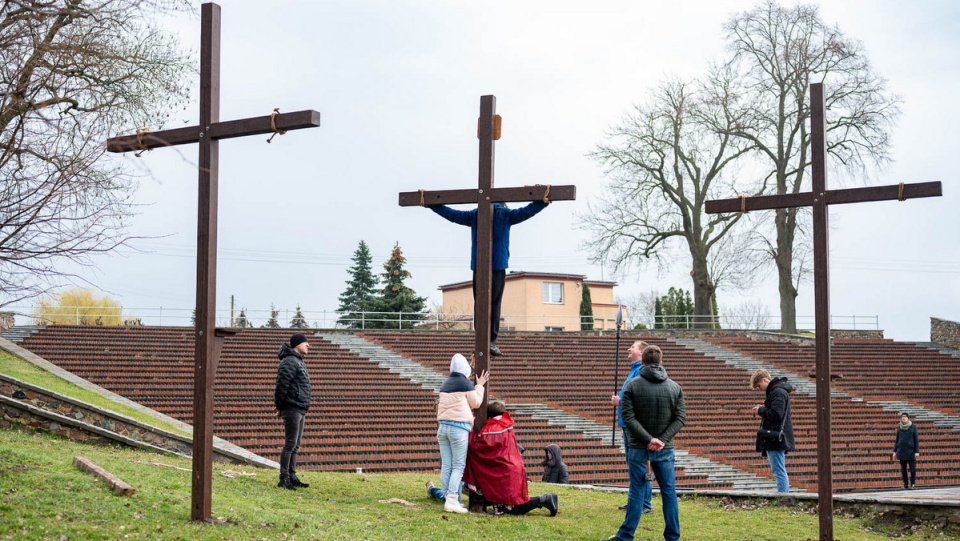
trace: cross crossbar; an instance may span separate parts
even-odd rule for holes
[[[415,192],[403,192],[399,194],[399,206],[425,206],[445,204],[453,204],[476,203],[482,199],[492,202],[525,202],[542,200],[546,197],[549,201],[570,200],[576,200],[576,186],[572,185],[551,186],[541,185],[533,186],[498,188],[488,190],[488,198],[482,198],[483,190],[471,189],[433,191]]]
[[[931,182],[907,184],[899,185],[893,185],[835,190],[826,191],[826,201],[828,205],[864,202],[933,197],[942,196],[942,182]],[[734,212],[812,206],[814,202],[813,192],[804,193],[747,197],[743,199],[735,198],[706,201],[705,208],[707,213]]]
[[[209,128],[209,137],[215,140],[270,133],[277,131],[287,131],[320,126],[320,113],[314,109],[294,112],[213,123]],[[203,134],[200,126],[187,127],[133,135],[119,136],[107,140],[107,152],[119,153],[200,142]]]

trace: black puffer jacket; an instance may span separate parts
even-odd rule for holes
[[[569,484],[569,474],[567,465],[562,462],[562,455],[560,447],[554,443],[544,448],[544,459],[541,464],[544,466],[544,471],[542,481],[552,483],[565,484]],[[553,455],[549,458],[548,452]]]
[[[620,404],[622,416],[627,429],[628,447],[645,449],[653,438],[661,440],[667,449],[674,448],[673,439],[686,422],[685,401],[681,386],[669,378],[662,364],[648,364],[642,366],[639,376],[632,379],[624,386],[623,397]]]
[[[764,405],[759,408],[757,413],[762,418],[760,429],[776,431],[782,428],[783,436],[782,441],[776,442],[757,436],[756,445],[756,450],[764,455],[766,450],[781,451],[791,451],[795,449],[794,434],[790,409],[791,393],[794,389],[784,377],[775,377],[767,386]]]
[[[300,355],[288,345],[283,344],[278,355],[280,362],[276,379],[275,396],[275,405],[278,411],[294,410],[304,413],[308,411],[311,399],[311,391],[308,370]]]
[[[911,461],[916,460],[916,454],[920,453],[918,430],[915,423],[911,423],[910,427],[906,429],[902,429],[898,426],[896,433],[896,438],[894,448],[898,460],[904,460]]]

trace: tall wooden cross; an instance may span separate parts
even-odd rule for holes
[[[830,378],[830,343],[828,205],[837,204],[941,196],[941,182],[934,182],[836,190],[827,190],[825,109],[822,83],[813,83],[810,87],[811,104],[812,192],[706,201],[706,213],[715,213],[813,206],[816,366],[818,501],[818,510],[821,541],[833,541],[833,507]]]
[[[494,188],[495,141],[500,138],[501,117],[496,114],[496,99],[494,95],[481,96],[478,130],[479,148],[479,173],[477,189],[404,192],[399,194],[399,206],[429,206],[433,205],[473,203],[477,204],[477,234],[476,245],[474,326],[475,330],[475,371],[478,375],[489,368],[492,269],[493,215],[493,203],[568,200],[575,200],[576,187],[572,185],[554,186],[542,185],[508,188]],[[489,384],[485,389],[483,404],[477,411],[475,429],[479,430],[486,422],[486,402]]]
[[[140,151],[158,147],[199,142],[199,201],[197,239],[197,262],[195,347],[193,459],[191,519],[199,521],[210,521],[211,515],[214,383],[219,355],[220,341],[231,332],[215,327],[219,139],[270,133],[281,133],[290,130],[320,126],[320,113],[312,110],[273,115],[222,122],[219,118],[220,70],[220,5],[205,2],[201,8],[200,122],[197,126],[154,132],[140,131],[135,135],[112,138],[107,141],[107,150],[111,152]]]

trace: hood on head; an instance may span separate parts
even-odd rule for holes
[[[555,444],[550,444],[544,448],[544,459],[543,464],[548,465],[554,466],[562,461],[562,455],[561,450],[559,446]],[[552,454],[553,458],[551,460],[548,456],[548,452]]]
[[[457,353],[452,356],[450,366],[450,374],[459,373],[466,377],[469,377],[472,371],[469,363],[463,355],[459,353]]]

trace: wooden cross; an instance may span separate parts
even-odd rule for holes
[[[270,133],[281,133],[290,130],[320,126],[320,113],[312,110],[281,114],[274,110],[274,115],[222,122],[219,118],[220,70],[220,5],[205,2],[201,8],[200,122],[197,126],[154,132],[138,131],[136,135],[108,139],[107,150],[111,152],[145,151],[152,148],[199,142],[199,199],[197,243],[196,323],[192,497],[191,520],[210,521],[211,515],[214,383],[219,355],[220,342],[232,332],[215,328],[215,316],[219,139]]]
[[[715,213],[813,206],[816,367],[818,501],[820,540],[833,541],[833,507],[830,380],[830,329],[829,288],[828,205],[875,201],[942,196],[941,182],[934,182],[836,190],[827,190],[825,108],[822,82],[810,85],[811,107],[812,192],[706,201],[706,213]]]
[[[478,189],[404,192],[399,194],[399,206],[428,206],[432,205],[474,203],[478,205],[475,277],[476,288],[474,312],[475,342],[475,372],[479,374],[488,369],[489,363],[492,271],[492,233],[493,203],[566,200],[575,200],[576,187],[571,185],[557,186],[542,185],[508,188],[494,188],[495,141],[500,138],[501,117],[496,114],[496,99],[494,95],[481,96],[478,130],[479,148],[479,166]],[[486,422],[486,403],[489,385],[485,389],[483,404],[477,411],[475,429],[479,431]]]

